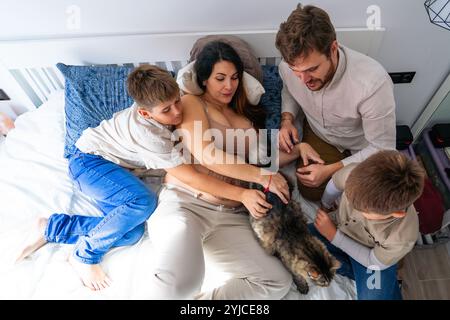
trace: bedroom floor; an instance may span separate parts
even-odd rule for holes
[[[399,277],[403,280],[402,291],[404,300],[427,300],[431,299],[438,300],[450,300],[450,242],[430,249],[422,249],[414,248],[405,258],[402,266],[399,272]]]

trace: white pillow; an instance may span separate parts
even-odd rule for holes
[[[195,61],[193,61],[178,71],[177,82],[180,88],[183,92],[195,95],[201,95],[204,91],[198,86],[196,73],[194,69],[194,65]],[[261,97],[265,92],[265,91],[261,83],[255,78],[251,75],[244,71],[243,76],[243,86],[247,96],[249,102],[253,105],[257,105],[259,102]]]

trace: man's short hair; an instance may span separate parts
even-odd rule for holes
[[[159,104],[175,98],[179,95],[179,87],[175,80],[169,72],[154,65],[142,65],[131,72],[127,80],[127,87],[130,95],[139,106],[150,109]]]
[[[345,193],[350,203],[357,210],[368,213],[389,214],[399,211],[403,211],[412,204],[421,194],[423,190],[425,173],[417,161],[409,159],[406,155],[394,150],[383,150],[369,157],[354,168],[347,178],[345,185]]]
[[[332,42],[336,40],[336,33],[329,16],[325,11],[317,7],[309,5],[303,7],[299,3],[297,8],[291,13],[286,22],[281,23],[279,30],[276,36],[276,46],[285,61],[290,64],[294,63],[295,59],[308,56],[314,49],[328,57],[330,56]]]

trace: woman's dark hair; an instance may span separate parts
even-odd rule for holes
[[[234,49],[229,45],[220,41],[212,41],[205,46],[198,55],[194,65],[194,67],[197,77],[197,83],[204,91],[205,89],[203,82],[209,78],[211,74],[215,64],[221,61],[227,61],[233,63],[237,70],[239,79],[239,84],[235,94],[230,104],[231,107],[239,114],[244,116],[253,122],[254,126],[258,129],[265,128],[265,114],[263,109],[259,106],[255,106],[249,103],[243,85],[243,78],[244,66],[242,60]]]

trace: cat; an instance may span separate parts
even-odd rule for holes
[[[265,217],[258,219],[253,218],[250,214],[250,222],[253,230],[261,246],[270,254],[278,257],[287,269],[292,273],[294,281],[299,292],[303,294],[307,294],[309,290],[307,279],[311,279],[313,283],[319,286],[325,287],[329,285],[340,265],[339,261],[329,253],[325,245],[318,239],[310,234],[305,217],[298,202],[291,200],[288,205],[274,205]]]

